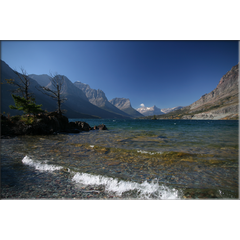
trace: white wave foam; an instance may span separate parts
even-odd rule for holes
[[[162,152],[150,152],[141,150],[137,150],[138,153],[148,154],[151,155],[158,154],[162,154]]]
[[[151,198],[158,199],[180,199],[180,195],[178,190],[169,188],[163,185],[159,185],[156,179],[149,183],[149,182],[145,181],[141,184],[136,182],[119,180],[116,177],[116,179],[99,175],[94,175],[86,173],[73,172],[68,169],[68,172],[72,172],[73,176],[72,181],[78,183],[86,185],[104,185],[105,191],[109,192],[114,193],[120,197],[124,192],[132,191],[136,191],[140,199],[153,199]],[[26,155],[22,160],[23,163],[29,166],[33,167],[37,170],[42,171],[48,171],[52,172],[53,171],[62,169],[64,167],[47,164],[47,160],[42,162],[33,160]]]
[[[85,173],[78,173],[80,172],[76,173],[72,179],[72,181],[86,185],[104,185],[105,187],[105,191],[112,192],[114,192],[116,195],[121,196],[123,192],[131,191],[135,191],[134,190],[138,192],[139,198],[144,199],[158,198],[159,199],[180,199],[179,193],[178,190],[174,189],[169,189],[168,187],[161,185],[160,186],[156,180],[149,183],[145,180],[142,184],[134,182],[129,181],[125,181],[111,178],[112,177],[106,177],[98,175],[93,175]]]
[[[29,166],[34,167],[35,167],[36,170],[43,171],[48,171],[52,172],[53,171],[62,169],[64,167],[58,166],[57,166],[45,163],[47,162],[45,159],[44,163],[42,163],[39,161],[34,161],[30,158],[27,156],[25,156],[22,160],[23,163]]]

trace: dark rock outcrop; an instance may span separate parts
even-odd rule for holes
[[[76,122],[70,122],[69,124],[71,129],[76,129],[82,131],[87,131],[92,130],[92,129],[88,123],[79,121],[74,121]]]
[[[41,113],[36,116],[27,115],[8,117],[1,115],[1,137],[7,136],[30,135],[47,135],[61,133],[79,133],[83,131],[88,131],[94,129],[88,123],[80,121],[73,122],[69,122],[67,117],[58,115],[58,112],[53,112],[49,113]],[[106,125],[102,124],[98,126],[97,125],[96,129],[103,130],[107,130]]]
[[[68,128],[68,118],[64,116],[59,116],[56,112],[52,112],[50,113],[43,113],[39,114],[36,116],[27,115],[19,116],[15,116],[10,118],[6,118],[6,117],[2,115],[1,118],[1,135],[45,135],[52,134],[58,132],[63,132],[67,130]]]

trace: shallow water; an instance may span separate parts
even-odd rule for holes
[[[7,164],[7,160],[13,153],[18,156],[13,160],[19,167],[23,165],[37,172],[43,172],[51,174],[68,173],[68,178],[77,190],[85,186],[99,188],[113,196],[128,199],[172,199],[195,198],[238,198],[238,121],[156,120],[95,120],[90,119],[85,120],[91,127],[104,123],[109,131],[91,131],[78,134],[62,134],[47,136],[23,136],[10,139],[2,139],[1,152],[5,159],[2,165]],[[69,121],[75,121],[81,119],[69,119]]]

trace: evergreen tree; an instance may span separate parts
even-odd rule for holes
[[[23,97],[12,94],[13,100],[14,98],[15,106],[11,105],[10,106],[9,105],[10,109],[14,109],[17,110],[22,111],[27,114],[32,114],[36,115],[38,113],[43,112],[43,110],[41,108],[42,105],[36,105],[35,100],[34,98],[31,98],[31,100],[27,100]]]
[[[157,120],[157,118],[155,114],[152,119],[155,120]]]

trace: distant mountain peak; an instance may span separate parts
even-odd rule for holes
[[[161,110],[160,108],[159,108],[155,105],[151,107],[147,107],[143,105],[145,104],[141,104],[142,107],[135,109],[143,115],[146,116],[157,115],[164,114]]]
[[[130,118],[131,116],[122,111],[111,103],[112,102],[109,102],[104,92],[100,89],[93,89],[87,84],[85,84],[79,81],[78,81],[74,83],[75,86],[83,91],[86,95],[86,96],[91,103],[105,110],[121,115],[122,117],[126,117]]]
[[[134,109],[132,108],[131,104],[130,99],[126,98],[115,98],[109,101],[109,102],[113,104],[114,106],[128,114],[136,118],[138,117],[142,117],[143,115]]]

